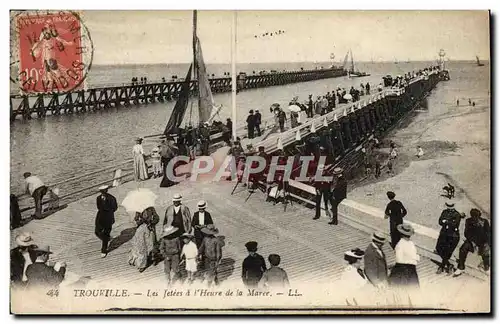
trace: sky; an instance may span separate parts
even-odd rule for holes
[[[335,54],[337,61],[342,61],[347,51],[351,48],[356,61],[435,60],[440,49],[444,49],[450,60],[473,60],[477,54],[483,60],[489,60],[489,17],[487,11],[237,11],[237,62],[243,63],[262,62],[276,62],[329,61],[331,52]],[[94,64],[130,64],[185,63],[192,60],[192,11],[83,11],[82,18],[90,32],[94,45]],[[201,41],[205,63],[229,63],[231,56],[231,30],[233,13],[229,11],[198,11],[198,35]],[[284,34],[273,37],[254,38],[254,34],[260,34],[284,29]]]

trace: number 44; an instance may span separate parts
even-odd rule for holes
[[[52,289],[48,291],[46,295],[50,296],[51,297],[55,297],[59,296],[59,291],[56,289]]]

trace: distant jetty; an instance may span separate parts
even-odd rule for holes
[[[43,118],[49,115],[74,114],[98,111],[116,107],[145,104],[175,100],[179,95],[183,81],[178,80],[158,83],[131,83],[127,85],[107,87],[99,87],[86,90],[81,90],[64,93],[50,93],[23,95],[10,95],[10,118],[12,122],[20,116],[23,120],[30,119],[34,117]],[[239,74],[237,80],[237,91],[260,88],[339,77],[347,75],[347,71],[342,68],[321,69],[275,72],[256,75]],[[231,77],[209,78],[211,89],[213,93],[231,92]],[[197,80],[192,80],[190,84],[190,93],[195,94],[197,90]]]

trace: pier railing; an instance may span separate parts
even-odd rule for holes
[[[22,95],[10,95],[11,122],[21,115],[23,119],[31,119],[35,113],[38,118],[42,118],[48,115],[54,115],[93,112],[123,106],[137,105],[174,100],[178,98],[183,85],[183,81],[172,81],[161,83],[137,83],[119,86],[105,87],[97,87],[87,90],[82,90],[65,93],[54,93]],[[266,87],[338,77],[346,75],[346,70],[333,68],[327,69],[281,72],[277,73],[258,75],[239,75],[238,80],[238,91]],[[231,77],[208,79],[213,93],[231,92]],[[195,94],[197,90],[197,80],[191,80],[190,85],[190,94]]]

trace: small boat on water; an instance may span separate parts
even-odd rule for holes
[[[351,49],[346,55],[344,62],[344,65],[346,65],[348,58],[349,52],[350,54],[350,59],[351,57],[350,66],[348,72],[348,76],[351,77],[364,77],[369,76],[371,75],[365,72],[360,72],[359,70],[355,70],[355,68],[352,51]]]
[[[479,58],[480,57],[476,56],[477,66],[482,67],[480,66],[484,66],[484,63],[481,63]]]

